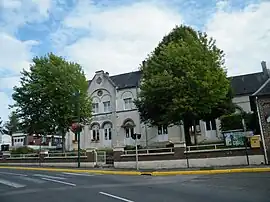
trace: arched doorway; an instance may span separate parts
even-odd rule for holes
[[[134,141],[131,136],[132,135],[135,133],[135,126],[136,126],[133,120],[131,119],[126,119],[123,123],[122,128],[124,129],[125,135],[124,140],[125,138],[125,145],[134,145]]]

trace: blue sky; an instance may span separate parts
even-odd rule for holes
[[[23,68],[27,69],[33,57],[37,55],[43,55],[49,52],[53,52],[70,60],[80,63],[84,68],[86,75],[90,80],[95,71],[102,69],[112,74],[116,74],[130,71],[137,70],[140,63],[154,48],[164,35],[170,31],[177,24],[187,24],[199,30],[205,31],[211,36],[215,38],[219,47],[224,50],[226,57],[226,63],[229,75],[235,75],[260,71],[260,61],[265,60],[269,63],[270,41],[270,2],[257,0],[192,0],[188,1],[184,0],[98,0],[94,1],[88,0],[0,0],[0,117],[6,121],[9,112],[8,105],[12,103],[11,95],[13,86],[18,85],[20,72]]]

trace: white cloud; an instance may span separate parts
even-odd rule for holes
[[[14,86],[18,86],[20,83],[19,84],[20,76],[12,76],[10,77],[3,77],[1,78],[0,76],[0,90],[3,89],[13,89]]]
[[[1,43],[0,50],[0,69],[6,69],[10,70],[15,73],[19,73],[23,68],[27,69],[29,67],[30,61],[32,57],[31,50],[32,46],[37,44],[37,42],[35,41],[21,41],[7,34],[3,33],[0,32],[0,45]]]
[[[82,64],[88,76],[93,76],[93,73],[97,70],[103,69],[111,74],[116,74],[122,72],[127,72],[133,70],[137,70],[141,62],[155,47],[165,34],[166,34],[177,24],[183,23],[181,15],[174,10],[167,7],[163,4],[151,2],[135,3],[131,5],[110,8],[102,10],[83,0],[63,22],[63,29],[59,29],[53,36],[54,40],[58,46],[59,53],[66,55],[70,59],[78,62]],[[74,44],[67,45],[73,33],[80,32],[88,33],[83,37],[78,39]]]
[[[217,45],[222,49],[223,49],[226,55],[226,62],[228,69],[228,73],[231,75],[241,74],[261,71],[260,62],[263,60],[269,61],[270,45],[270,26],[269,22],[270,16],[270,2],[264,2],[259,4],[251,4],[243,9],[236,11],[231,11],[229,4],[225,4],[219,5],[219,9],[208,22],[206,26],[206,31],[217,40]]]
[[[8,105],[12,103],[12,99],[8,96],[7,91],[12,89],[14,86],[19,84],[19,78],[18,74],[23,68],[28,69],[32,55],[30,51],[31,47],[37,43],[34,41],[27,41],[23,42],[9,35],[0,32],[0,89],[0,116],[3,120],[7,120],[9,112]],[[4,72],[10,72],[10,75],[8,75]]]
[[[28,69],[31,60],[33,56],[33,54],[30,49],[39,42],[31,40],[26,41],[22,41],[18,39],[14,36],[17,30],[28,23],[41,22],[47,19],[49,10],[51,7],[51,0],[40,0],[36,1],[28,0],[0,0],[0,11],[1,15],[0,24],[0,88],[0,116],[4,120],[6,120],[9,113],[8,105],[12,103],[12,99],[10,97],[7,92],[9,92],[14,86],[19,84],[19,78],[18,74],[23,68]]]
[[[11,9],[18,8],[20,7],[22,2],[19,0],[2,0],[0,3],[0,7]]]
[[[17,29],[27,24],[27,23],[40,22],[44,21],[44,20],[48,19],[49,15],[49,10],[51,9],[52,1],[53,0],[2,0],[0,4],[1,21],[0,22],[0,31],[3,30],[6,32],[13,33],[17,31]]]
[[[0,117],[3,121],[7,121],[8,117],[10,111],[8,106],[11,104],[13,104],[12,99],[3,92],[0,92],[0,104],[1,110]]]

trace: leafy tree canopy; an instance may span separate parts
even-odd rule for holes
[[[186,26],[181,26],[173,29],[171,33],[164,37],[157,47],[142,64],[141,69],[143,73],[139,99],[135,101],[140,113],[142,121],[150,123],[155,125],[160,124],[179,124],[180,120],[191,119],[202,119],[217,118],[224,112],[224,108],[228,108],[232,107],[230,98],[231,94],[229,81],[226,77],[226,71],[224,65],[224,56],[223,51],[216,47],[214,39],[208,37],[206,33],[197,32],[191,28]]]
[[[10,115],[9,116],[9,120],[6,122],[4,128],[5,126],[5,133],[11,135],[14,133],[19,132],[21,130],[20,125],[19,119],[18,116],[15,111],[12,111]]]
[[[81,121],[87,122],[91,116],[91,101],[87,93],[88,83],[80,65],[75,63],[66,61],[66,60],[51,53],[43,57],[35,57],[29,71],[25,70],[21,72],[20,86],[14,87],[13,100],[14,98],[15,103],[12,107],[16,108],[16,112],[22,123],[22,128],[24,132],[31,133],[46,134],[55,132],[57,127],[64,135],[67,128],[76,117],[77,116],[76,103],[80,108],[80,113]],[[76,92],[80,92],[77,97]]]

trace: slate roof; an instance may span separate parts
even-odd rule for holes
[[[135,72],[131,72],[118,75],[110,76],[110,79],[115,83],[117,87],[121,89],[125,88],[136,87],[140,84],[139,83],[142,74],[141,71],[133,71]]]
[[[115,84],[118,88],[119,89],[129,88],[136,87],[138,86],[141,78],[141,71],[133,71],[135,72],[130,72],[117,75],[114,75],[109,77]],[[91,80],[90,79],[88,82],[89,86],[91,82]]]
[[[234,91],[234,94],[239,96],[242,95],[248,95],[252,94],[258,90],[267,80],[269,78],[266,74],[262,72],[258,72],[258,73],[249,74],[230,77],[228,78],[231,80],[231,84]]]
[[[250,95],[254,93],[266,82],[269,77],[268,75],[263,72],[259,72],[257,73],[249,74],[230,77],[228,78],[231,80],[231,84],[235,95],[237,96]],[[110,79],[115,83],[119,90],[120,89],[136,87],[138,86],[142,75],[142,71],[133,71],[135,72],[131,72],[112,76],[110,76]],[[265,91],[268,86],[269,86],[269,93],[270,91],[270,83],[269,81],[269,85],[266,86],[265,87]],[[92,80],[89,80],[89,86]],[[264,92],[263,88],[262,90],[262,94]]]
[[[270,95],[270,77],[261,88],[262,89],[259,89],[255,94],[254,92],[254,96],[259,96]]]

